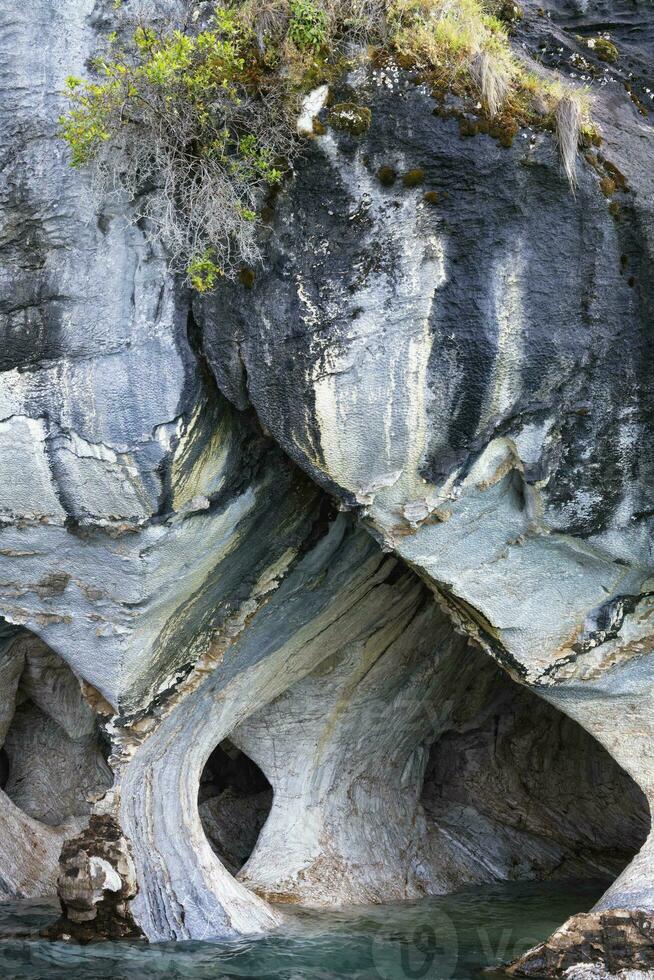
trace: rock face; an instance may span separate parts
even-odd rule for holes
[[[602,742],[652,799],[652,646],[652,288],[652,130],[646,114],[620,87],[621,74],[598,63],[597,110],[605,142],[579,168],[578,196],[573,200],[559,172],[553,144],[544,134],[519,133],[509,149],[484,135],[462,140],[458,121],[439,108],[427,91],[392,65],[359,70],[333,99],[353,98],[371,110],[372,125],[358,137],[333,128],[314,141],[297,175],[280,196],[267,246],[268,262],[248,293],[237,285],[198,305],[206,353],[221,388],[240,406],[252,404],[268,430],[311,477],[358,514],[380,542],[416,569],[459,623],[518,680],[573,718]],[[635,907],[654,913],[651,839],[601,902],[600,909]],[[616,18],[639,22],[643,43],[628,50],[629,68],[641,81],[648,69],[645,44],[651,35],[651,10],[616,4]],[[558,43],[565,25],[584,21],[559,5],[547,27],[529,11],[520,31]],[[594,29],[587,9],[586,36]]]
[[[604,140],[578,163],[578,195],[571,196],[548,133],[518,132],[509,148],[486,135],[463,137],[456,104],[439,105],[419,81],[393,65],[364,65],[333,90],[330,101],[369,109],[370,126],[354,133],[326,125],[278,196],[265,241],[266,267],[192,305],[141,228],[128,224],[128,205],[92,205],[82,175],[69,170],[55,127],[65,75],[82,68],[112,24],[111,3],[74,0],[26,5],[11,1],[0,26],[2,104],[0,374],[1,809],[7,828],[0,851],[0,887],[6,896],[60,892],[64,914],[57,931],[80,937],[142,935],[151,940],[227,937],[274,928],[283,916],[279,901],[325,905],[413,897],[474,881],[618,872],[641,847],[598,905],[511,969],[555,974],[581,963],[647,967],[654,908],[654,837],[645,841],[654,791],[652,679],[652,562],[653,140],[646,103],[654,15],[644,2],[550,2],[546,18],[529,3],[517,31],[524,48],[558,69],[584,51]],[[229,837],[245,794],[197,798],[206,763],[225,738],[257,764],[273,788],[272,809],[257,842]],[[587,44],[612,19],[622,59],[607,67]],[[626,953],[615,959],[615,930],[627,936]]]
[[[562,976],[575,980],[575,970],[580,962],[598,964],[610,973],[600,972],[600,976],[625,976],[634,980],[649,976],[654,968],[654,946],[651,933],[651,915],[646,911],[616,908],[606,912],[596,912],[574,916],[545,943],[535,948],[508,968],[508,975],[522,977]],[[588,972],[591,978],[598,975]]]
[[[490,659],[452,633],[451,624],[413,573],[405,571],[390,589],[378,590],[383,609],[373,607],[340,649],[282,695],[236,728],[231,738],[259,765],[274,787],[273,807],[253,852],[238,878],[269,899],[318,906],[397,901],[446,892],[466,884],[504,880],[595,877],[616,874],[647,837],[650,816],[645,798],[583,729],[510,681]]]

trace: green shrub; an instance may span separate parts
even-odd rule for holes
[[[202,293],[213,290],[219,280],[224,274],[222,269],[214,262],[211,249],[206,249],[202,255],[193,257],[188,264],[187,271],[188,279],[193,288]]]
[[[233,277],[244,262],[255,263],[258,257],[255,230],[260,190],[281,181],[282,171],[278,161],[292,153],[295,140],[287,109],[278,95],[265,91],[265,71],[252,72],[258,61],[251,32],[230,8],[217,6],[207,27],[193,35],[176,29],[164,34],[139,24],[125,45],[112,44],[107,56],[95,61],[96,79],[86,82],[72,76],[65,87],[70,109],[60,120],[60,133],[70,146],[72,166],[93,165],[95,181],[101,193],[125,191],[134,202],[139,216],[147,219],[153,235],[164,241],[174,270],[184,272],[194,288],[213,289],[219,274]]]
[[[289,37],[300,51],[317,50],[326,43],[327,35],[328,18],[326,12],[320,8],[314,0],[290,0]]]

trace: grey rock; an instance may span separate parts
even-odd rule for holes
[[[234,285],[195,305],[206,353],[222,390],[243,405],[247,396],[266,428],[312,479],[356,512],[385,549],[394,551],[422,575],[456,619],[513,676],[588,729],[652,799],[652,595],[652,281],[652,127],[619,83],[599,79],[593,88],[604,141],[596,165],[619,180],[617,221],[600,190],[597,170],[580,161],[578,195],[573,198],[560,172],[553,142],[543,133],[519,132],[508,150],[486,136],[462,140],[456,120],[441,117],[429,92],[398,69],[360,70],[347,79],[359,102],[372,109],[372,128],[356,139],[333,129],[313,141],[298,172],[279,197],[264,268],[248,293]],[[599,909],[633,907],[654,910],[651,838],[600,903]],[[616,5],[643,28],[632,32],[634,61],[646,66],[652,14],[648,5]],[[381,185],[375,174],[389,164],[401,174],[417,167],[425,172],[420,188]],[[535,31],[556,43],[567,24],[561,4]],[[422,200],[426,188],[439,192],[437,207]]]
[[[642,841],[654,792],[652,687],[652,279],[654,177],[650,118],[639,111],[651,77],[652,6],[625,0],[548,0],[544,17],[530,0],[516,31],[523,50],[566,72],[575,53],[587,57],[604,141],[592,164],[579,161],[577,197],[570,196],[549,134],[520,131],[509,149],[486,136],[461,139],[457,120],[440,115],[430,93],[401,70],[362,68],[334,88],[333,99],[370,108],[372,126],[358,137],[334,128],[313,141],[280,194],[252,290],[234,282],[193,305],[123,201],[94,206],[84,174],[71,171],[55,128],[65,76],[84,67],[114,25],[109,0],[9,1],[0,23],[2,159],[0,178],[0,726],[6,759],[0,880],[3,895],[44,895],[58,881],[65,914],[58,933],[174,939],[227,938],[277,927],[284,913],[261,895],[325,905],[411,896],[474,881],[618,869]],[[214,853],[198,811],[198,786],[210,753],[229,736],[259,763],[276,790],[271,813],[238,880]],[[654,840],[651,836],[593,912],[654,914]],[[586,44],[610,16],[621,60],[606,68]],[[421,186],[382,185],[376,177],[380,166],[425,171]],[[598,186],[600,172],[617,180],[613,212]],[[51,800],[44,766],[62,773],[59,796]],[[204,799],[205,823],[221,820]],[[97,727],[111,752],[105,764]]]

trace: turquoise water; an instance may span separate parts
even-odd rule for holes
[[[101,943],[83,946],[37,940],[38,930],[53,918],[52,904],[9,903],[0,906],[0,977],[45,978],[136,980],[141,977],[194,978],[261,978],[268,980],[330,980],[335,977],[365,980],[489,980],[487,970],[509,960],[547,936],[571,914],[589,909],[605,889],[606,883],[588,882],[584,883],[512,883],[467,889],[452,895],[403,904],[371,907],[335,913],[295,912],[283,929],[268,937],[226,944],[192,942],[151,946],[139,943]]]

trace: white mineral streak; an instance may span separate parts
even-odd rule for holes
[[[297,120],[297,130],[300,135],[312,136],[314,119],[326,104],[329,91],[328,85],[324,84],[314,89],[306,95],[302,102],[300,113]]]
[[[497,419],[508,413],[514,403],[516,394],[521,388],[521,369],[523,362],[524,328],[523,291],[527,286],[525,265],[523,253],[524,243],[518,238],[511,248],[496,259],[492,275],[492,298],[495,321],[493,328],[496,351],[489,387],[479,422],[480,426]]]
[[[434,235],[425,243],[417,237],[417,209],[410,195],[392,217],[404,233],[394,268],[371,279],[356,295],[362,313],[349,326],[346,346],[325,351],[317,361],[313,381],[321,447],[328,473],[342,486],[351,491],[359,502],[368,506],[380,495],[391,506],[406,496],[409,485],[415,488],[415,468],[424,449],[428,395],[426,377],[432,342],[429,330],[429,318],[436,290],[444,282],[444,254],[442,241]],[[346,172],[331,135],[327,134],[319,143],[350,188],[354,203],[363,202],[374,214],[380,207],[379,186],[358,158]],[[352,453],[353,445],[363,450]]]
[[[113,866],[106,860],[97,856],[91,856],[89,863],[92,874],[102,874],[104,879],[102,888],[107,890],[116,892],[120,890],[122,886],[121,878]]]

